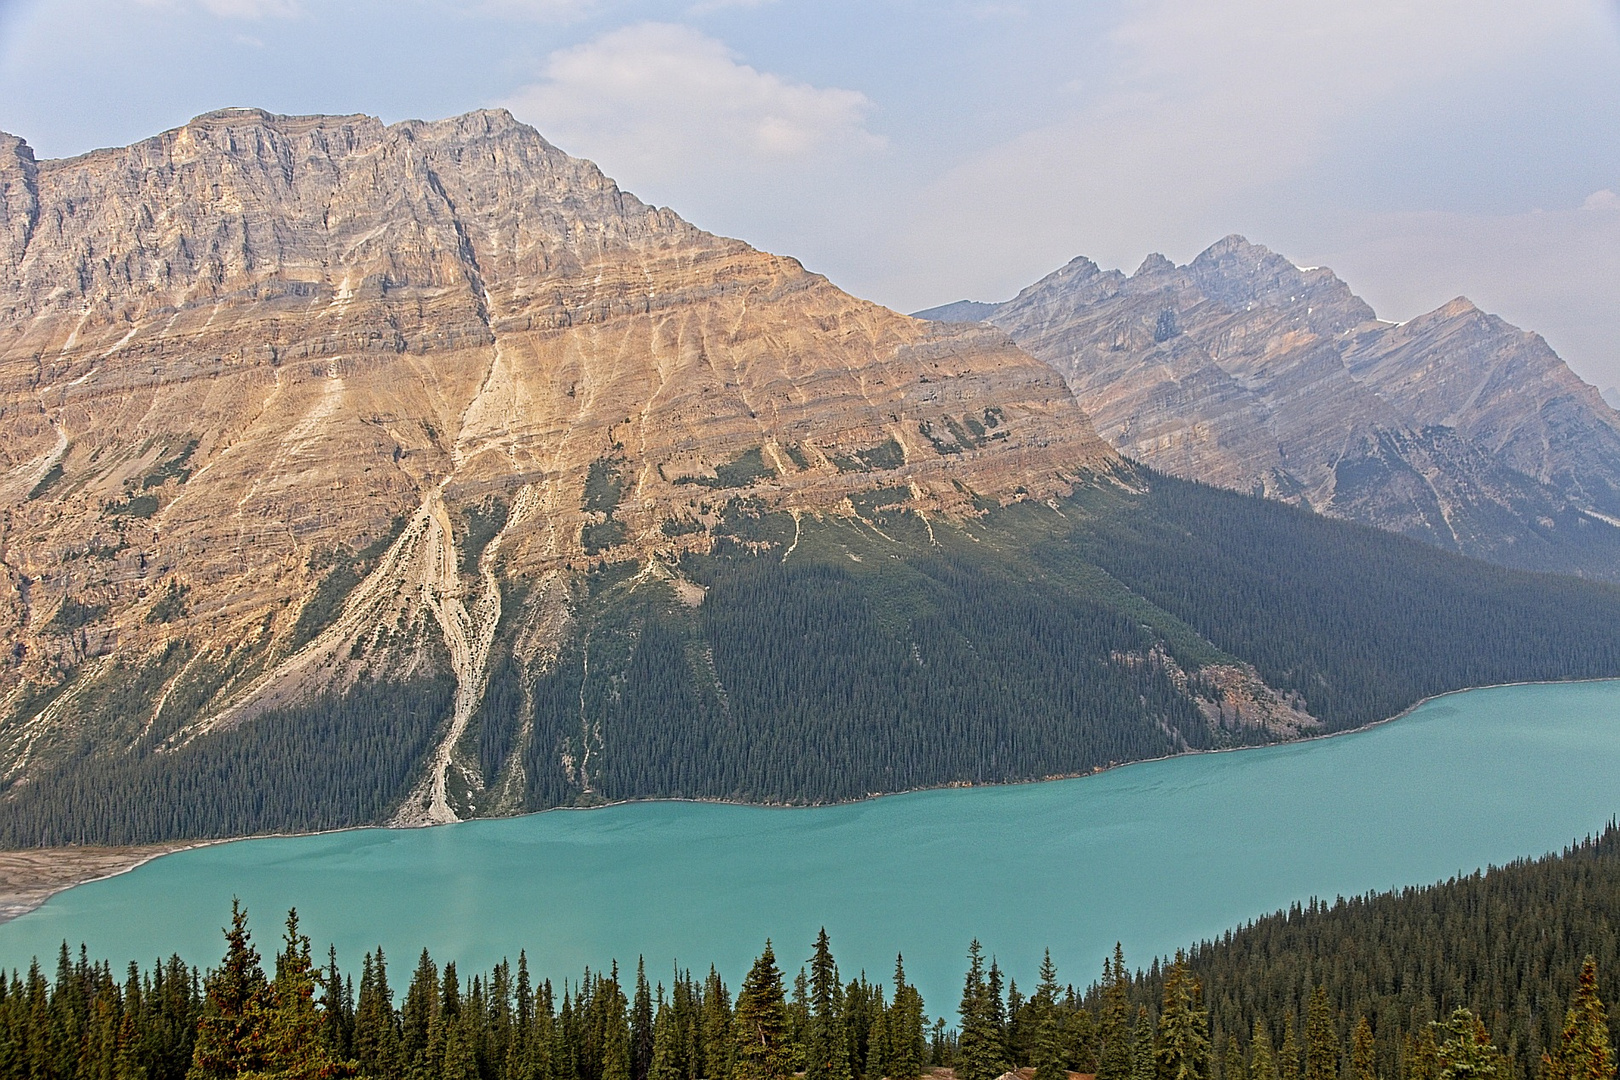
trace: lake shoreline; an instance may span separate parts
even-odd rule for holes
[[[250,840],[304,837],[373,830],[395,831],[397,827],[384,825],[361,825],[303,832],[283,832],[123,846],[73,846],[0,851],[0,925],[42,907],[51,897],[74,887],[123,875],[159,858],[186,850]],[[640,804],[677,803],[721,805],[770,810],[798,810],[853,805],[876,800],[940,790],[1017,786],[1087,778],[1133,766],[1210,754],[1221,754],[1303,744],[1366,732],[1408,717],[1425,706],[1447,697],[1479,691],[1525,686],[1566,685],[1620,682],[1620,677],[1559,680],[1529,680],[1462,688],[1428,696],[1392,716],[1356,727],[1270,743],[1186,751],[1103,766],[1086,772],[991,783],[956,782],[874,793],[850,799],[815,803],[777,803],[714,798],[672,797],[613,800],[582,806],[565,806],[506,816],[512,819],[562,811],[582,812]],[[482,817],[444,825],[504,819],[496,817]],[[426,825],[408,829],[437,828],[443,825]]]

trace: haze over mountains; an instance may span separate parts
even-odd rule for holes
[[[1510,566],[1620,578],[1620,414],[1567,367],[1538,335],[1520,330],[1460,299],[1403,324],[1386,323],[1327,268],[1301,268],[1265,248],[1230,235],[1181,268],[1153,254],[1130,276],[1078,258],[1001,305],[961,302],[917,314],[942,321],[984,321],[1007,330],[1022,347],[1060,369],[1102,435],[1125,455],[1173,474],[1297,503]]]
[[[286,117],[234,108],[125,148],[39,162],[20,138],[0,140],[0,557],[8,585],[0,612],[0,843],[123,842],[386,821],[415,824],[607,799],[670,795],[808,802],[937,783],[1034,778],[1183,750],[1286,738],[1385,718],[1425,694],[1481,682],[1620,673],[1620,591],[1489,570],[1409,543],[1152,475],[1100,440],[1059,373],[992,327],[919,322],[847,295],[793,261],[706,233],[632,196],[499,110],[390,126],[368,117]],[[1583,528],[1585,501],[1619,508],[1603,454],[1575,454],[1567,408],[1540,427],[1543,447],[1482,405],[1466,435],[1536,471],[1509,494],[1548,512],[1550,535]],[[1283,376],[1229,389],[1235,423],[1329,359],[1393,384],[1420,338],[1381,330],[1340,361],[1336,335],[1371,316],[1321,273],[1279,360]],[[1136,304],[1133,281],[1069,267],[1122,304],[1118,353],[1191,350],[1205,324],[1242,339],[1233,311],[1173,268]],[[1317,491],[1333,471],[1301,469],[1258,434],[1245,443],[1272,482]],[[1571,394],[1530,342],[1521,365],[1546,376],[1520,396],[1545,412]],[[1477,449],[1423,428],[1426,454],[1477,462]],[[1383,415],[1347,375],[1337,385],[1374,432]],[[1272,264],[1241,245],[1232,254],[1253,278]],[[1054,299],[1054,332],[1080,308]]]

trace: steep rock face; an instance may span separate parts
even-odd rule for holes
[[[1620,418],[1595,388],[1579,380],[1539,335],[1521,330],[1459,298],[1436,310],[1399,325],[1353,336],[1344,351],[1346,366],[1354,377],[1382,397],[1397,402],[1418,424],[1448,426],[1490,453],[1507,466],[1561,490],[1580,503],[1620,517]]]
[[[1329,269],[1297,267],[1281,256],[1233,235],[1212,246],[1183,268],[1152,255],[1129,277],[1079,258],[990,312],[987,321],[1008,331],[1020,345],[1061,370],[1102,436],[1127,455],[1174,474],[1291,501],[1514,566],[1620,577],[1620,530],[1613,527],[1620,470],[1620,418],[1538,338],[1458,300],[1405,325],[1385,323]],[[956,304],[936,317],[987,316]]]
[[[24,779],[62,757],[92,715],[119,716],[125,743],[164,746],[366,678],[448,670],[457,678],[455,711],[410,819],[448,818],[447,762],[483,692],[496,625],[517,625],[524,660],[541,666],[567,620],[565,575],[605,560],[673,560],[711,544],[708,527],[736,506],[839,515],[858,492],[893,488],[916,513],[972,514],[983,503],[1047,498],[1117,466],[1057,374],[992,329],[924,324],[850,297],[796,263],[702,231],[621,191],[590,163],[569,157],[502,111],[387,126],[370,117],[289,117],[228,109],[130,147],[39,163],[21,140],[0,136],[0,538],[4,776]],[[148,698],[116,705],[113,676],[161,652],[168,673]]]

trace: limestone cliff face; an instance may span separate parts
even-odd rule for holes
[[[1062,372],[1102,436],[1122,452],[1165,472],[1295,502],[1510,565],[1620,578],[1620,417],[1540,339],[1460,300],[1402,325],[1384,322],[1329,269],[1297,267],[1281,256],[1233,235],[1217,243],[1183,268],[1152,255],[1130,276],[1078,259],[988,312],[954,306],[929,317],[986,319]]]
[[[178,739],[359,676],[448,662],[458,678],[457,723],[477,707],[492,638],[514,581],[524,581],[521,652],[538,665],[567,615],[561,576],[602,559],[665,562],[710,543],[705,526],[739,499],[799,513],[841,514],[850,495],[877,487],[903,490],[918,513],[970,514],[977,499],[1045,498],[1116,465],[1059,376],[992,328],[922,323],[850,297],[796,262],[698,231],[670,211],[646,206],[502,111],[387,126],[370,117],[286,117],[229,109],[129,147],[39,163],[22,140],[0,135],[0,631],[6,637],[0,758],[6,777],[25,776],[69,740],[94,674],[184,641],[187,670],[213,672],[202,684],[177,675],[188,705],[148,704],[129,736]],[[441,767],[405,817],[450,816]]]

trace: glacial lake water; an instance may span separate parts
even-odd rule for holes
[[[1012,786],[927,791],[826,808],[776,809],[689,803],[646,803],[407,831],[373,830],[241,841],[169,855],[119,877],[74,888],[0,929],[0,966],[23,966],[37,953],[48,963],[64,938],[120,965],[175,952],[203,966],[218,962],[231,897],[246,902],[262,952],[272,954],[286,909],[295,904],[320,953],[333,941],[345,966],[357,970],[362,951],[381,944],[399,990],[423,944],[469,973],[526,948],[532,970],[555,980],[645,956],[651,978],[665,977],[675,962],[703,971],[713,961],[734,987],[768,935],[785,967],[796,967],[824,924],[846,976],[862,968],[885,981],[900,950],[933,1015],[953,1015],[968,940],[976,936],[1021,983],[1030,983],[1043,948],[1049,947],[1065,981],[1090,982],[1117,938],[1139,963],[1297,901],[1421,883],[1558,848],[1601,827],[1620,810],[1620,681],[1485,689],[1437,699],[1396,722],[1354,734],[1285,746],[1142,763],[1081,779]]]

